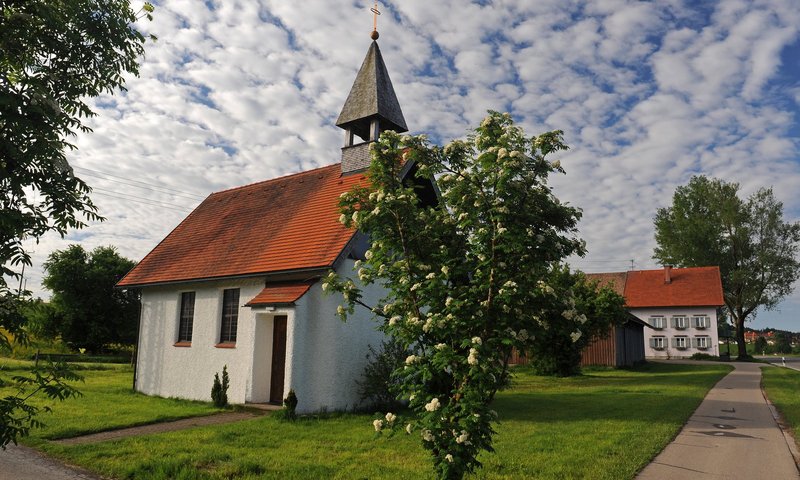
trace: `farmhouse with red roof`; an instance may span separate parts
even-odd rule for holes
[[[354,262],[362,258],[368,245],[366,236],[339,223],[338,199],[342,193],[367,182],[364,172],[370,161],[369,147],[383,129],[408,130],[377,43],[373,40],[336,124],[346,132],[341,163],[215,193],[208,197],[117,284],[120,288],[141,288],[141,312],[135,379],[135,390],[148,394],[203,400],[209,400],[214,374],[227,365],[230,378],[229,398],[232,403],[281,403],[290,388],[297,392],[299,412],[350,409],[359,403],[355,381],[361,376],[369,346],[378,346],[383,339],[371,314],[362,309],[344,323],[335,315],[340,299],[324,296],[319,279],[332,269],[343,276],[353,277]],[[430,182],[416,179],[413,163],[405,164],[402,177],[417,184],[423,202],[436,202],[435,186]],[[377,286],[364,288],[364,301],[375,304],[383,293]]]
[[[601,285],[608,285],[624,296],[629,312],[647,323],[651,328],[644,328],[645,356],[649,358],[674,358],[689,357],[695,353],[718,354],[717,314],[720,307],[724,305],[719,267],[673,268],[667,265],[664,269],[592,274],[586,276],[599,281]]]

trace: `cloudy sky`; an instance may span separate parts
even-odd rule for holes
[[[800,220],[800,11],[795,0],[661,0],[650,2],[619,0],[456,1],[405,0],[380,2],[380,45],[411,133],[426,133],[438,144],[462,136],[481,121],[487,109],[507,111],[531,134],[561,128],[572,149],[561,157],[568,174],[553,181],[559,197],[584,209],[581,231],[590,253],[573,265],[589,272],[657,268],[651,257],[654,245],[652,219],[657,208],[669,205],[674,189],[698,172],[740,183],[744,194],[772,185],[790,220]],[[141,26],[160,39],[148,45],[140,76],[129,80],[127,92],[95,99],[94,133],[77,137],[78,150],[69,156],[76,173],[95,188],[93,196],[106,220],[62,239],[51,235],[32,245],[34,264],[26,273],[28,288],[41,296],[41,264],[50,252],[76,242],[87,247],[113,244],[127,257],[140,260],[208,194],[215,191],[338,162],[344,134],[333,125],[369,45],[372,25],[371,1],[168,0],[156,2],[155,21]],[[799,289],[775,312],[762,313],[752,325],[800,330],[800,293]]]

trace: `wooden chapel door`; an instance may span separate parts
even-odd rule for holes
[[[271,370],[270,391],[269,403],[280,404],[283,402],[284,394],[285,366],[287,326],[287,316],[274,316],[274,321]]]

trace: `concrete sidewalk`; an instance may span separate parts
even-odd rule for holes
[[[800,479],[800,475],[790,445],[778,425],[760,387],[762,364],[741,362],[734,362],[735,370],[720,381],[709,393],[678,435],[636,478],[642,480],[758,479]]]
[[[201,426],[225,424],[255,418],[260,415],[250,412],[231,412],[195,417],[172,421],[107,431],[53,441],[57,443],[67,445],[75,445],[107,441],[136,436],[177,431]]]

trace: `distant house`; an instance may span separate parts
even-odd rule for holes
[[[344,324],[335,314],[342,298],[324,296],[319,279],[332,269],[341,275],[353,277],[354,261],[362,259],[368,245],[366,236],[339,223],[338,199],[342,193],[367,182],[364,172],[370,161],[369,147],[382,130],[407,131],[406,125],[376,41],[372,43],[336,124],[346,132],[341,163],[215,193],[206,199],[117,284],[120,288],[141,288],[141,309],[135,378],[135,390],[148,394],[209,401],[214,374],[227,365],[230,378],[229,400],[233,403],[280,403],[291,388],[298,394],[298,412],[348,409],[359,404],[356,381],[362,374],[369,345],[377,347],[383,338],[370,312],[361,309]],[[424,203],[437,201],[433,183],[413,179],[414,164],[407,163],[402,177],[417,183]],[[376,304],[385,292],[377,286],[365,287],[363,301]]]
[[[761,331],[751,330],[749,331],[745,331],[744,335],[746,343],[751,343],[755,342],[759,338],[764,338],[770,346],[775,344],[775,331]]]
[[[667,266],[663,269],[592,274],[586,276],[609,286],[624,296],[629,312],[648,324],[650,328],[644,328],[644,349],[646,358],[685,358],[697,353],[718,354],[718,344],[717,321],[719,308],[724,305],[719,267],[674,268]]]

